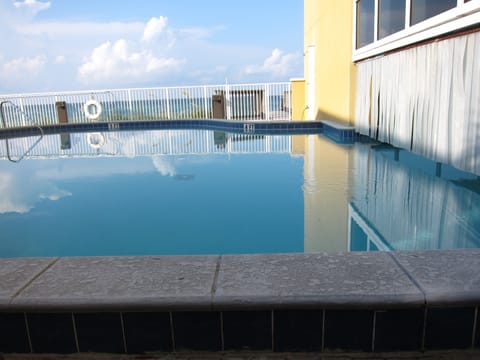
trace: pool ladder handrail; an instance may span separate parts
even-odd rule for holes
[[[9,100],[5,100],[0,103],[0,111],[3,128],[6,129],[7,127],[5,118],[4,108],[5,104],[9,104],[15,108],[15,110],[22,114],[29,122],[33,124],[34,127],[38,128],[40,132],[40,136],[24,153],[20,158],[16,159],[11,159],[10,149],[8,139],[9,138],[5,138],[7,157],[9,161],[16,163],[20,162],[31,150],[37,146],[39,142],[43,139],[44,132],[41,126],[37,124],[34,120],[19,107],[16,104]]]

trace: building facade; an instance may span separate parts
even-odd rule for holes
[[[305,0],[304,9],[304,41],[305,97],[306,101],[305,108],[305,119],[312,120],[321,120],[326,119],[349,123],[355,114],[354,103],[355,99],[356,69],[352,57],[352,34],[354,23],[352,8],[350,2],[346,0],[339,1],[331,0],[326,1],[310,0]]]
[[[302,118],[312,120],[334,120],[356,126],[357,131],[378,140],[410,150],[440,162],[448,163],[467,171],[480,174],[480,159],[477,155],[480,145],[480,92],[480,0],[304,0],[305,104]]]

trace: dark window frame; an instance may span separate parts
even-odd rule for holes
[[[405,0],[405,19],[404,26],[398,30],[390,33],[382,34],[381,27],[382,22],[381,17],[381,4],[382,0],[353,0],[355,25],[354,30],[354,51],[358,51],[375,43],[413,27],[415,27],[422,23],[454,9],[460,9],[465,5],[471,3],[471,0],[464,0],[459,2],[456,0],[440,0],[447,3],[452,2],[439,11],[435,11],[421,20],[415,20],[414,5],[415,1],[431,1],[432,6],[438,4],[437,0]],[[367,20],[362,14],[362,5],[366,2],[373,7],[372,13],[367,12]],[[373,19],[369,19],[371,13]]]

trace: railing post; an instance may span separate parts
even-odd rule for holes
[[[209,116],[208,111],[208,105],[207,90],[207,86],[204,86],[204,107],[205,115],[205,119],[208,119]]]
[[[289,82],[287,87],[288,91],[289,100],[288,109],[288,120],[291,121],[293,120],[293,95],[292,82]]]
[[[58,101],[58,97],[56,93],[53,98],[54,101],[53,102],[55,105]],[[66,107],[65,108],[66,110]]]
[[[20,98],[19,100],[21,112],[22,123],[21,126],[25,126],[26,125],[25,110],[23,100],[23,98]]]
[[[231,104],[230,93],[230,89],[229,85],[225,85],[225,98],[227,114],[227,120],[231,120]]]
[[[264,110],[265,115],[265,119],[263,120],[270,120],[270,104],[269,91],[269,87],[267,83],[264,84],[265,94],[264,104],[265,108]]]
[[[4,99],[0,99],[0,119],[2,122],[2,124],[3,128],[7,128],[6,122],[6,118],[4,110],[4,105],[7,104],[8,101],[4,101]]]
[[[168,88],[165,88],[166,100],[167,116],[167,120],[170,120],[171,119],[170,114],[170,102]]]
[[[128,97],[129,105],[130,119],[133,119],[133,106],[132,102],[131,89],[128,89]]]

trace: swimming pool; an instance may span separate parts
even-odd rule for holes
[[[362,138],[341,142],[333,140],[322,132],[306,134],[276,134],[245,128],[238,132],[192,129],[109,131],[66,133],[8,139],[8,149],[13,159],[19,159],[39,139],[38,143],[20,162],[0,161],[0,257],[30,257],[47,256],[225,254],[444,249],[480,247],[480,201],[478,177],[417,156],[411,153]],[[2,150],[5,156],[7,143],[3,139]]]

